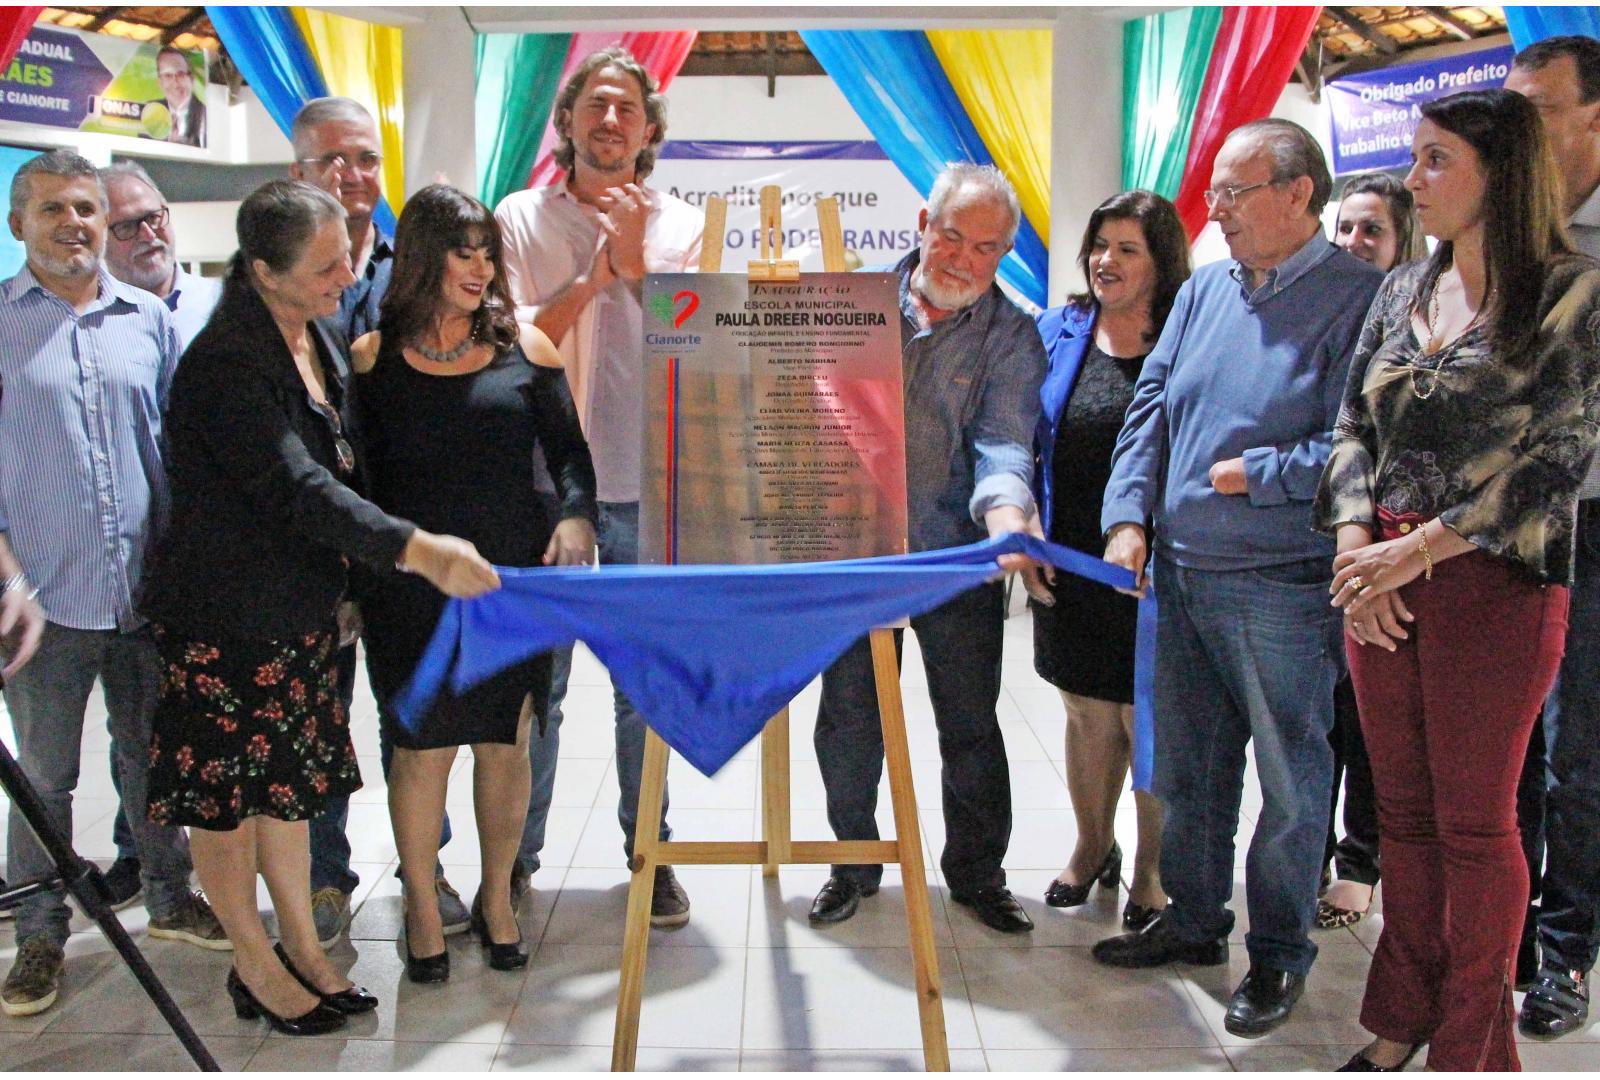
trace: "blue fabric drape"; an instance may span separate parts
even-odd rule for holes
[[[207,6],[205,10],[226,50],[284,135],[289,136],[294,116],[305,102],[330,93],[288,6]],[[380,200],[373,217],[380,229],[393,234],[396,216],[385,200]]]
[[[925,198],[935,179],[947,162],[964,161],[993,165],[993,159],[973,125],[925,35],[919,31],[801,31],[802,38],[894,164]],[[1000,277],[1039,308],[1045,306],[1049,251],[1025,218],[1021,222],[1013,250],[1000,265]]]
[[[582,639],[608,668],[613,680],[663,739],[703,773],[712,774],[762,729],[764,723],[866,631],[906,615],[917,615],[996,575],[995,557],[1018,550],[1072,573],[1112,586],[1131,587],[1134,575],[1090,555],[1014,533],[994,541],[914,555],[851,561],[760,566],[626,566],[501,569],[502,589],[470,601],[451,600],[412,679],[390,705],[403,724],[412,725],[447,684],[457,693],[528,657]]]
[[[1592,6],[1506,6],[1503,10],[1514,47],[1519,51],[1540,40],[1558,35],[1580,35],[1600,37],[1600,8]]]

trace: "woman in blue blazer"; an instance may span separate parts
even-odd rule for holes
[[[1114,195],[1092,213],[1079,252],[1079,266],[1090,288],[1037,317],[1049,358],[1049,370],[1041,390],[1043,412],[1035,438],[1037,499],[1048,539],[1080,549],[1099,550],[1103,545],[1099,517],[1113,449],[1144,358],[1155,345],[1177,292],[1190,273],[1188,238],[1171,202],[1144,190]],[[1077,823],[1077,843],[1067,865],[1046,890],[1046,903],[1063,908],[1084,904],[1095,881],[1114,891],[1120,879],[1122,853],[1114,834],[1115,807],[1131,761],[1136,600],[1075,577],[1061,574],[1050,586],[1050,598],[1034,600],[1035,665],[1039,675],[1061,690],[1065,706],[1067,783]],[[1166,905],[1158,875],[1162,808],[1151,793],[1137,791],[1138,843],[1123,922],[1130,929],[1140,929]]]

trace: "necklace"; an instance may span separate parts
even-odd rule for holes
[[[415,352],[430,362],[441,364],[449,364],[461,358],[477,344],[474,333],[469,330],[467,336],[454,348],[443,352],[432,349],[425,344],[419,339],[413,341],[411,346]]]
[[[1424,324],[1427,331],[1427,340],[1424,345],[1423,355],[1436,356],[1443,348],[1436,329],[1438,317],[1438,285],[1436,281],[1424,313]],[[1410,386],[1414,396],[1419,400],[1428,400],[1437,389],[1444,360],[1440,358],[1432,369],[1422,369],[1432,377],[1425,391],[1419,388],[1418,378],[1419,364],[1409,365]],[[1487,295],[1469,322],[1457,336],[1456,341],[1460,340],[1478,324],[1489,301]]]

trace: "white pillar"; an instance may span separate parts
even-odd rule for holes
[[[1123,12],[1107,13],[1063,7],[1057,14],[1053,37],[1051,164],[1051,209],[1048,307],[1061,304],[1068,293],[1084,287],[1075,265],[1084,227],[1093,208],[1121,189]]]
[[[477,190],[474,89],[474,34],[461,8],[453,7],[402,8],[406,16],[422,15],[421,20],[403,22],[405,188],[407,196],[436,181],[441,173],[455,186],[474,195]]]

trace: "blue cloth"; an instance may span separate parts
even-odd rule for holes
[[[1299,251],[1268,273],[1261,287],[1249,290],[1240,264],[1224,260],[1201,268],[1181,287],[1156,347],[1145,362],[1115,453],[1100,520],[1106,533],[1120,523],[1154,524],[1155,546],[1183,567],[1208,570],[1242,570],[1334,555],[1333,540],[1311,530],[1311,503],[1331,450],[1331,436],[1359,332],[1384,273],[1328,243],[1319,230]],[[1208,473],[1214,463],[1243,456],[1247,480],[1247,495],[1221,495],[1212,488]]]
[[[1161,749],[1153,790],[1165,807],[1160,874],[1174,930],[1181,939],[1194,942],[1224,938],[1233,930],[1234,912],[1228,907],[1236,877],[1235,841],[1245,775],[1247,743],[1252,745],[1263,801],[1244,868],[1249,926],[1245,941],[1251,962],[1302,974],[1309,971],[1318,951],[1308,936],[1315,913],[1332,786],[1333,752],[1328,737],[1332,725],[1334,685],[1343,667],[1342,619],[1326,597],[1332,562],[1318,558],[1260,570],[1216,572],[1185,569],[1158,552],[1155,573],[1161,592],[1156,700],[1157,739]]]
[[[307,101],[329,95],[328,87],[293,17],[290,6],[208,5],[205,10],[226,50],[285,137],[289,137],[294,116]],[[380,229],[392,232],[396,224],[394,212],[382,199],[374,210],[373,218]]]
[[[1503,9],[1508,29],[1515,49],[1519,51],[1542,39],[1563,35],[1582,35],[1600,38],[1600,8],[1593,6],[1508,6]]]
[[[935,179],[949,161],[995,164],[922,31],[800,31],[803,40],[898,169],[925,198],[930,192]],[[1024,216],[1020,223],[1013,250],[1000,264],[1000,278],[1039,308],[1045,306],[1049,251]]]
[[[1110,586],[1132,587],[1132,574],[1092,556],[1018,534],[964,547],[879,559],[765,566],[628,566],[501,569],[502,589],[469,601],[451,600],[415,673],[391,705],[403,724],[423,715],[445,680],[458,693],[514,663],[581,638],[608,668],[613,681],[667,743],[708,776],[722,766],[813,678],[870,628],[924,612],[995,575],[995,557],[1018,551]]]
[[[168,486],[162,463],[162,413],[181,351],[169,311],[151,294],[118,281],[101,267],[98,296],[82,314],[41,285],[26,265],[0,287],[0,521],[9,522],[8,539],[52,623],[79,630],[135,629],[144,623],[134,609],[149,544],[169,516]]]
[[[1034,322],[993,285],[971,305],[921,330],[909,284],[921,254],[914,250],[891,269],[899,275],[909,543],[912,552],[949,548],[985,539],[984,514],[995,506],[1012,505],[1031,517],[1033,460],[1030,443],[1038,408],[1038,387],[1044,373],[1045,356]]]

